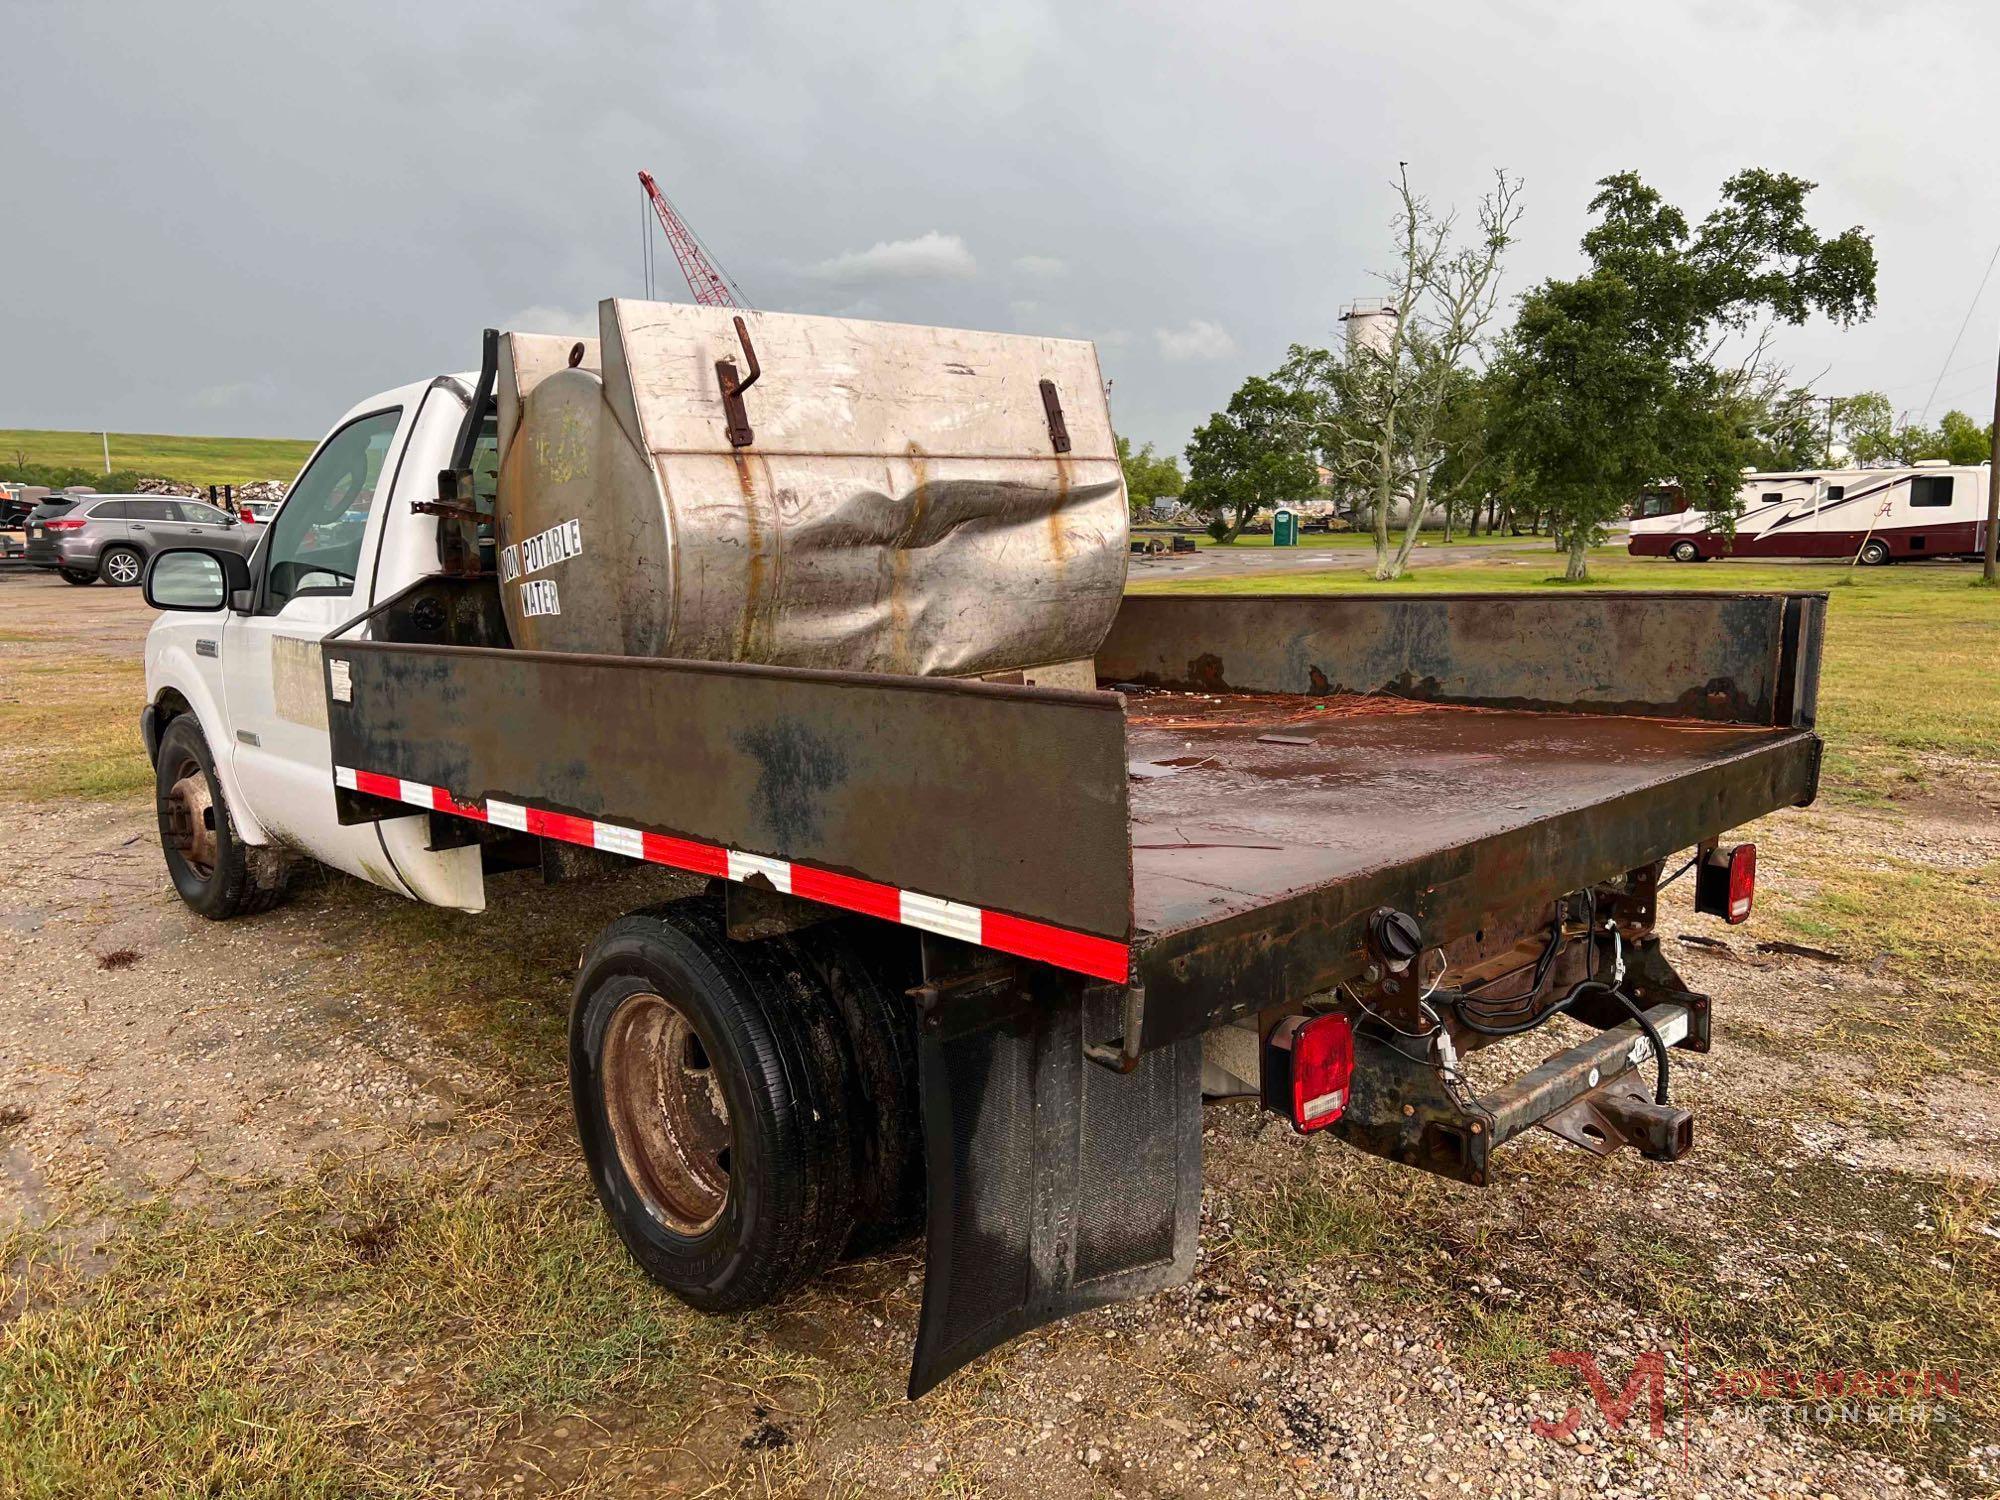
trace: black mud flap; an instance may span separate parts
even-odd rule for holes
[[[1183,1281],[1192,1273],[1197,1248],[1201,1173],[1200,1038],[1147,1054],[1125,1075],[1086,1060],[1083,1047],[1119,1034],[1121,989],[1077,986],[1042,974],[1019,985],[971,986],[931,1004],[921,1032],[920,1073],[929,1178],[926,1284],[909,1394],[916,1398],[983,1353],[1024,1332],[1085,1309],[1137,1297]]]

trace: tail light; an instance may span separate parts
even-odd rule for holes
[[[70,518],[68,519],[53,519],[43,523],[45,530],[51,532],[63,532],[79,530],[86,524],[86,518]]]
[[[1353,1033],[1348,1018],[1342,1015],[1292,1016],[1279,1023],[1265,1043],[1262,1056],[1262,1087],[1264,1107],[1288,1115],[1297,1131],[1305,1133],[1329,1126],[1341,1118],[1349,1102],[1354,1065]]]
[[[1697,867],[1695,904],[1697,911],[1722,918],[1732,925],[1743,923],[1750,916],[1754,901],[1756,866],[1756,845],[1745,843],[1726,850],[1718,848],[1704,856]]]
[[[239,520],[244,524],[254,524],[256,519],[254,515],[248,507],[244,505],[239,512]]]

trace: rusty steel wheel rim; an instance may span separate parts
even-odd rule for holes
[[[216,859],[216,837],[213,799],[207,777],[197,762],[189,758],[176,767],[176,777],[167,794],[166,805],[169,840],[184,862],[203,880],[213,877]]]
[[[679,1005],[646,991],[627,998],[613,1015],[605,1036],[601,1069],[607,1113],[621,1166],[653,1216],[682,1235],[695,1235],[714,1225],[728,1202],[733,1133],[722,1083],[705,1040]]]

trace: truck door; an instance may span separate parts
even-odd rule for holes
[[[389,503],[414,415],[400,404],[353,416],[321,445],[269,525],[253,562],[254,604],[249,615],[231,614],[224,628],[223,654],[227,707],[235,742],[228,749],[239,784],[258,817],[273,834],[354,875],[419,899],[476,909],[483,904],[476,849],[430,852],[424,816],[342,827],[336,813],[320,640],[369,608],[371,564],[391,519]]]

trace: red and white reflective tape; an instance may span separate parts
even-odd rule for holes
[[[906,925],[1121,984],[1128,979],[1130,956],[1128,944],[790,861],[494,799],[464,803],[443,788],[345,767],[334,767],[337,786],[358,792],[691,872],[743,882],[761,875],[779,892]]]

